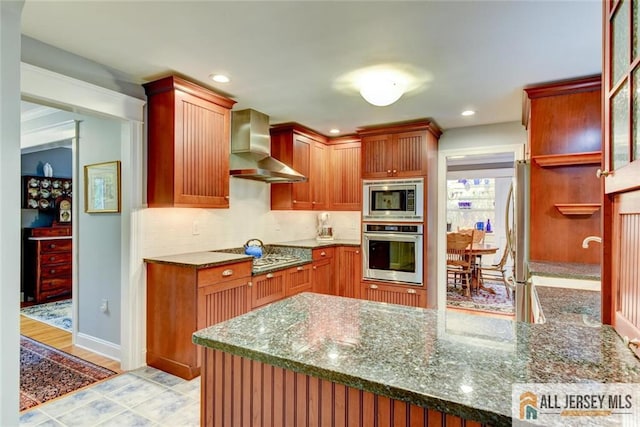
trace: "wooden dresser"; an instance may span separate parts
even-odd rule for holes
[[[37,303],[42,303],[70,297],[72,292],[72,246],[71,227],[45,227],[25,229],[23,269],[23,287],[25,294],[25,301]]]

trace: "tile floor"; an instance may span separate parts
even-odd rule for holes
[[[112,426],[116,427],[133,426],[147,426],[196,427],[200,425],[200,377],[187,381],[151,367],[145,367],[119,375],[102,382],[72,393],[24,412],[20,415],[20,426],[68,426]]]

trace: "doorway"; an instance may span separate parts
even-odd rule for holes
[[[505,218],[506,202],[513,175],[514,162],[522,158],[524,144],[501,145],[472,148],[467,147],[447,149],[440,147],[438,166],[438,197],[440,201],[438,209],[438,228],[437,259],[438,265],[437,308],[441,310],[453,310],[458,309],[469,310],[472,314],[514,317],[514,311],[509,307],[511,300],[504,299],[504,313],[492,310],[478,309],[470,298],[461,308],[447,304],[448,288],[450,300],[453,289],[449,289],[447,282],[447,230],[456,231],[460,228],[479,228],[481,222],[485,232],[484,238],[487,244],[496,248],[493,254],[484,254],[477,260],[483,264],[493,264],[499,261],[506,247],[506,227]],[[513,139],[518,140],[518,129],[508,132],[515,134]],[[489,219],[491,232],[486,234],[487,219]],[[505,287],[500,287],[506,296]],[[458,285],[458,293],[462,289]],[[501,286],[497,281],[496,286]]]

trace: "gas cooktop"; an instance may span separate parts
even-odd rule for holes
[[[289,265],[298,263],[305,260],[294,256],[277,254],[266,254],[259,258],[254,258],[253,263],[253,271],[254,273],[278,267],[285,267]]]

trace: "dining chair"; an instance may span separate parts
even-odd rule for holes
[[[507,279],[507,270],[506,263],[510,254],[510,249],[508,241],[505,246],[504,250],[498,263],[495,264],[483,265],[482,264],[477,267],[479,271],[479,279],[484,282],[485,278],[494,281],[501,281],[505,286],[506,293],[508,298],[512,298],[511,286]]]
[[[483,230],[479,230],[471,228],[464,228],[462,229],[458,229],[458,232],[461,233],[471,235],[473,238],[473,243],[483,243],[486,233],[487,232]]]
[[[471,287],[472,271],[472,259],[467,251],[473,240],[473,236],[465,233],[459,233],[453,232],[447,234],[447,285],[451,277],[454,288],[458,282],[459,276],[461,287],[464,285]]]

